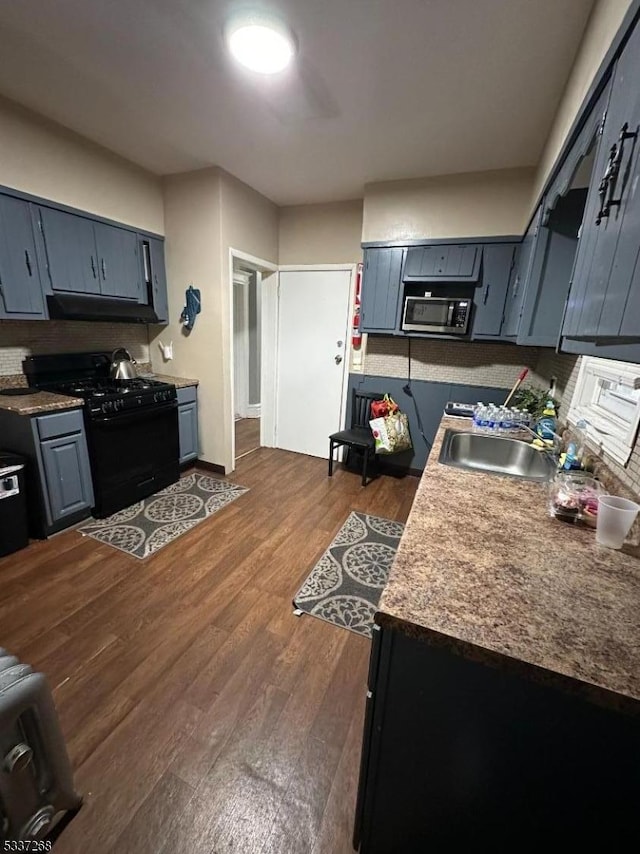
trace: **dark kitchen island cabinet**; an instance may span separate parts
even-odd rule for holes
[[[535,850],[545,850],[550,840],[606,846],[608,850],[624,850],[624,840],[635,833],[640,782],[640,730],[638,719],[588,702],[578,696],[457,654],[442,635],[435,645],[397,630],[375,627],[371,657],[354,844],[362,854],[396,854],[400,852],[471,850],[520,851],[525,842]]]

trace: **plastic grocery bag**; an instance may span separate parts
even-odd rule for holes
[[[384,417],[372,419],[369,423],[374,437],[376,454],[392,454],[401,452],[413,448],[409,430],[407,415],[399,411]]]

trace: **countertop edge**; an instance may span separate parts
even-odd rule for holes
[[[478,645],[457,637],[406,621],[381,611],[376,611],[373,622],[382,628],[399,632],[412,639],[416,639],[438,648],[445,649],[455,655],[486,666],[505,671],[530,681],[570,693],[601,707],[623,713],[631,717],[640,717],[640,704],[635,698],[543,667]]]

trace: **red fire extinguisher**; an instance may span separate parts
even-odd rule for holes
[[[360,328],[360,318],[361,306],[360,299],[363,264],[359,263],[357,266],[356,279],[354,312],[352,330],[352,347],[356,350],[360,349],[362,341],[362,334]]]

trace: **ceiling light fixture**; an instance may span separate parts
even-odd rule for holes
[[[226,37],[229,50],[235,59],[250,70],[263,74],[274,74],[286,69],[295,54],[295,45],[291,34],[286,26],[269,18],[251,16],[235,20],[227,27]]]

